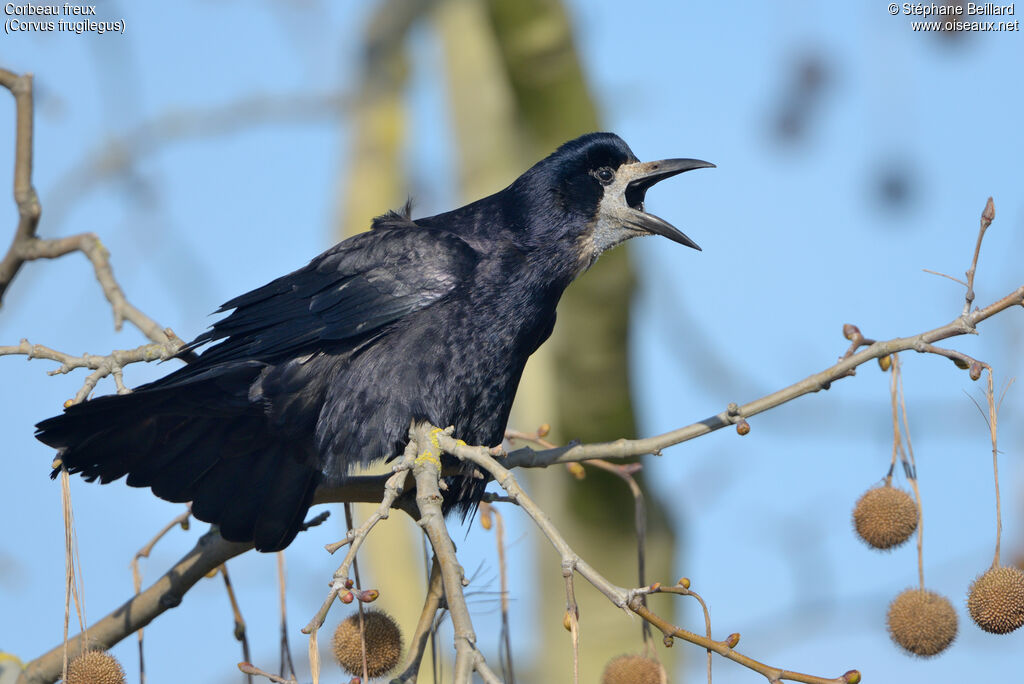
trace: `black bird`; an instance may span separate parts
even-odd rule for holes
[[[645,191],[661,179],[713,164],[688,158],[640,163],[623,140],[611,133],[592,133],[566,143],[498,193],[444,214],[418,219],[392,212],[373,220],[372,230],[341,242],[296,271],[225,303],[217,313],[234,310],[187,346],[187,351],[215,342],[189,364],[126,395],[103,396],[79,404],[37,425],[37,439],[59,450],[59,467],[105,484],[126,475],[128,486],[151,487],[155,495],[173,502],[191,501],[195,517],[218,525],[224,539],[253,542],[259,551],[279,551],[294,540],[320,484],[340,484],[353,466],[398,456],[407,442],[411,419],[455,428],[455,435],[471,444],[499,444],[527,358],[550,336],[562,291],[607,249],[635,236],[657,234],[698,250],[698,245],[667,222],[644,211]],[[486,482],[468,474],[450,479],[444,510],[471,511],[480,500]]]

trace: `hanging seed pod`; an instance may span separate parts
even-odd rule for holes
[[[366,610],[363,615],[363,623],[365,634],[367,673],[371,678],[381,676],[389,672],[398,665],[402,652],[402,638],[400,629],[391,616],[379,610]],[[363,671],[362,649],[360,635],[360,623],[359,614],[355,613],[339,624],[333,636],[333,649],[336,660],[344,670],[353,675],[361,675]]]
[[[79,655],[69,663],[67,678],[65,684],[125,684],[126,680],[125,673],[117,659],[107,652],[100,650],[89,650]]]
[[[972,619],[980,628],[990,633],[1001,634],[1009,633],[1019,628],[1024,622],[1024,573],[1019,568],[1003,566],[991,568],[981,575],[972,583],[968,596],[968,609]]]
[[[905,491],[889,486],[883,486],[868,490],[856,503],[852,516],[855,529],[859,537],[871,547],[881,550],[892,549],[904,543],[916,531],[918,520],[918,509],[913,497]]]
[[[957,616],[949,600],[940,594],[926,590],[914,588],[906,590],[897,596],[890,605],[887,617],[888,628],[893,641],[911,654],[923,657],[935,656],[945,650],[955,638],[957,633]]]
[[[625,654],[612,659],[606,666],[601,679],[601,684],[661,684],[667,680],[667,676],[662,666],[657,660],[636,654]]]

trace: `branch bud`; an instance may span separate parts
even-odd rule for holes
[[[348,604],[352,603],[355,597],[352,591],[349,591],[339,597],[339,600],[344,604]]]
[[[351,579],[346,579],[344,585],[346,589],[351,589],[354,585],[354,581]]]
[[[486,502],[481,502],[478,509],[481,527],[488,531],[492,529],[493,521],[491,513],[490,504]]]
[[[674,644],[674,637],[671,635],[666,635],[663,640],[663,645],[667,648],[671,648]]]
[[[745,419],[741,418],[736,424],[736,431],[740,436],[744,436],[748,434],[751,429],[749,424]]]
[[[986,204],[982,214],[982,220],[983,220],[990,224],[994,220],[995,216],[994,209],[994,205],[992,197],[989,197]]]
[[[563,617],[563,626],[566,631],[571,631],[572,629],[570,611],[566,610]]]
[[[891,354],[877,359],[879,366],[883,372],[888,372],[891,366],[892,360]]]
[[[982,371],[982,366],[980,362],[975,361],[970,365],[969,376],[972,380],[977,381],[981,377]]]
[[[649,586],[649,591],[653,593],[659,591],[661,586],[661,582],[655,582]]]
[[[740,640],[740,633],[732,633],[726,638],[725,643],[730,649],[735,648],[738,644]]]
[[[539,438],[543,438],[547,436],[550,432],[551,428],[550,424],[544,423],[537,430],[537,435]]]
[[[685,589],[689,589],[691,585],[690,579],[686,577],[683,577],[678,580],[677,585],[681,586]]]
[[[861,335],[860,331],[858,327],[852,324],[843,324],[843,336],[848,340],[852,340],[856,337]]]
[[[857,670],[850,670],[843,674],[841,679],[847,684],[859,684],[861,681],[861,673]]]
[[[585,479],[586,474],[585,469],[580,463],[576,462],[566,463],[566,467],[570,474],[578,480]]]
[[[379,597],[379,591],[375,589],[367,589],[369,590],[357,591],[356,596],[360,602],[367,603],[371,603]]]

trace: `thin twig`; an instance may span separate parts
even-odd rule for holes
[[[400,682],[415,682],[425,652],[427,643],[432,633],[435,615],[443,606],[443,593],[442,579],[439,565],[435,556],[432,562],[424,604],[415,631],[410,639],[409,651],[402,672],[394,678]]]
[[[624,481],[629,488],[634,500],[634,523],[637,541],[637,552],[638,586],[643,586],[647,584],[645,575],[646,517],[646,508],[644,494],[632,474],[642,468],[640,463],[627,464],[614,464],[601,459],[587,461],[587,465],[595,466],[615,475]],[[650,624],[645,621],[641,621],[642,640],[645,647],[645,651],[649,653],[653,651],[653,637]]]
[[[287,625],[286,578],[286,565],[284,551],[276,552],[277,559],[278,581],[279,588],[280,620],[281,633],[280,640],[280,659],[279,676],[283,678],[285,674],[286,668],[292,680],[297,679],[293,660],[290,649]]]
[[[15,99],[15,148],[13,194],[19,217],[13,240],[5,256],[0,262],[0,304],[8,286],[26,260],[22,252],[25,244],[34,238],[41,213],[41,207],[37,193],[32,183],[34,109],[33,74],[18,75],[0,68],[0,85],[9,90]]]
[[[240,671],[246,674],[250,682],[253,675],[264,677],[278,684],[297,684],[297,680],[294,676],[287,679],[282,676],[278,676],[267,672],[255,666],[249,662],[240,662],[237,666]]]
[[[922,269],[924,272],[946,278],[967,287],[967,283],[957,278],[947,274],[932,270],[928,269]]]
[[[761,413],[805,395],[829,388],[834,381],[849,376],[850,371],[867,362],[902,351],[913,350],[922,343],[928,344],[955,336],[975,333],[977,324],[1005,310],[1024,304],[1024,284],[1009,294],[987,306],[942,326],[920,334],[877,342],[827,368],[785,388],[738,407],[740,415],[747,417]],[[581,462],[597,458],[610,459],[622,459],[661,452],[665,448],[688,441],[733,424],[734,420],[727,410],[698,422],[654,437],[632,440],[622,439],[605,443],[583,444],[540,451],[522,448],[508,454],[503,463],[508,467],[546,467],[558,463]]]
[[[906,445],[906,454],[903,450],[903,441],[898,442],[906,476],[914,492],[918,513],[917,536],[917,553],[919,584],[921,590],[925,591],[923,556],[923,502],[917,477],[916,464],[910,434],[902,383],[901,362],[897,354],[893,359],[893,384],[894,400],[898,397],[900,415],[902,419],[903,435]]]
[[[175,355],[185,344],[170,331],[165,329],[129,302],[114,277],[108,252],[94,233],[87,233],[55,239],[41,239],[36,236],[41,210],[37,193],[32,183],[33,147],[33,90],[31,74],[19,75],[0,68],[0,85],[8,89],[15,97],[16,113],[15,167],[13,195],[19,214],[19,221],[10,246],[0,263],[0,300],[24,263],[31,260],[56,258],[77,251],[86,256],[93,266],[94,274],[111,306],[116,330],[120,330],[124,321],[128,320],[152,342],[160,347],[159,351],[151,349],[138,359],[129,352],[116,352],[104,357],[91,357],[103,359],[98,366],[85,361],[75,364],[71,356],[62,354],[62,373],[74,367],[91,367],[96,371],[86,379],[86,384],[74,399],[75,404],[85,399],[102,376],[113,375],[119,392],[126,391],[121,375],[123,365],[140,360],[165,359]],[[8,346],[3,353],[27,353]],[[39,352],[28,356],[47,357]],[[61,353],[46,350],[56,355]]]
[[[1003,399],[1013,380],[1008,383],[999,401],[995,400],[993,371],[989,366],[988,371],[988,385],[987,389],[988,409],[987,419],[992,447],[993,467],[997,526],[994,556],[992,567],[997,568],[1000,564],[1001,535],[1002,531],[1001,508],[998,468],[998,457],[997,436],[998,412]]]
[[[241,613],[240,608],[231,583],[226,563],[220,566],[219,571],[223,578],[225,586],[233,613],[234,625],[233,635],[241,643],[243,652],[243,662],[249,662],[251,658],[246,629],[246,623]],[[252,674],[247,672],[247,680],[249,684],[252,684]]]
[[[156,544],[173,528],[180,525],[184,529],[188,530],[188,521],[191,516],[190,506],[186,503],[186,511],[175,518],[166,525],[144,546],[135,554],[131,562],[134,592],[138,596],[142,588],[142,577],[140,559],[148,558]],[[140,684],[145,684],[144,645],[143,639],[144,629],[140,628],[137,632],[139,659],[139,678]]]
[[[970,312],[971,306],[975,298],[975,294],[973,286],[976,269],[982,243],[985,233],[995,217],[993,199],[989,197],[980,218],[980,225],[975,248],[970,268],[966,273],[967,280],[966,285],[967,289],[965,297],[965,303],[963,311],[963,316],[967,316]]]
[[[506,559],[504,539],[504,526],[503,517],[498,509],[486,502],[481,502],[479,511],[481,524],[486,529],[491,529],[491,520],[494,522],[496,548],[498,557],[500,584],[500,601],[502,621],[501,631],[499,639],[499,658],[505,679],[507,684],[514,684],[514,676],[509,619],[509,596]]]
[[[361,661],[363,681],[369,681],[365,632],[365,615],[362,601],[357,601],[357,613],[359,626]],[[356,590],[361,593],[362,589],[358,567],[358,560],[353,552],[352,561],[352,566]],[[353,517],[350,503],[345,503],[343,505],[345,516],[346,528],[349,533],[353,530]]]
[[[342,563],[332,577],[328,596],[310,621],[301,631],[307,635],[321,628],[335,599],[351,587],[348,572],[355,560],[356,554],[369,533],[380,519],[387,518],[396,500],[404,490],[407,476],[415,456],[415,447],[407,447],[405,454],[393,468],[393,473],[383,481],[383,495],[375,500],[380,502],[378,509],[358,528],[348,530],[345,539],[324,547],[331,553],[346,545],[351,545]],[[327,496],[330,492],[318,490],[317,503],[320,496]],[[359,478],[350,478],[349,484],[359,481]],[[357,499],[335,499],[343,501],[357,501]],[[380,482],[380,477],[370,479]]]
[[[0,356],[9,355],[23,355],[30,359],[44,359],[54,361],[62,364],[56,369],[48,371],[49,375],[65,374],[79,368],[87,368],[95,371],[87,376],[82,387],[69,403],[76,404],[86,400],[101,379],[111,375],[120,376],[122,368],[130,363],[160,361],[173,358],[184,343],[168,328],[165,332],[174,340],[168,344],[154,342],[128,350],[113,350],[110,354],[102,355],[84,354],[80,356],[73,356],[42,345],[32,344],[26,339],[22,339],[18,345],[8,346],[0,346]],[[128,390],[119,390],[120,394]],[[123,380],[119,383],[123,388]]]
[[[575,594],[574,578],[575,574],[572,564],[562,561],[562,572],[565,585],[566,604],[563,624],[570,631],[573,662],[573,684],[579,684],[579,642],[580,638],[579,615],[579,609]]]

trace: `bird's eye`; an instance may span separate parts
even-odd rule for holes
[[[614,179],[614,171],[609,167],[602,167],[595,172],[594,173],[595,177],[604,185],[608,185]]]

